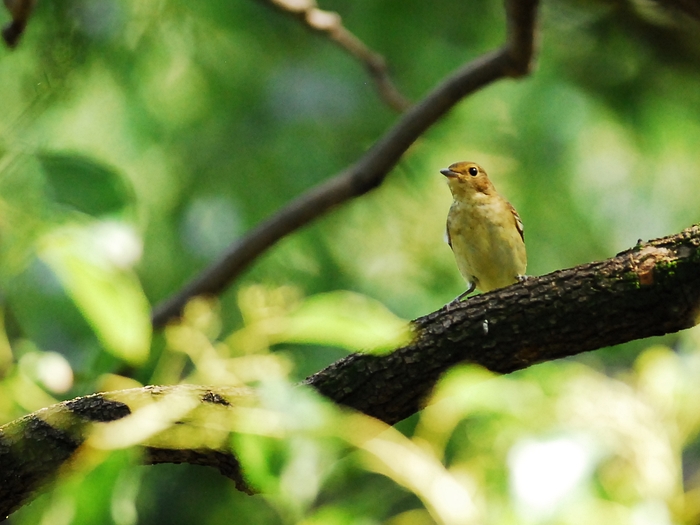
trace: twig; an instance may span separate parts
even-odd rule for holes
[[[337,205],[364,194],[382,183],[389,172],[415,140],[464,97],[501,78],[522,76],[530,70],[534,43],[537,0],[509,0],[506,4],[509,33],[507,44],[502,48],[483,56],[464,66],[443,81],[421,101],[403,114],[398,123],[354,164],[327,181],[318,185],[289,203],[228,248],[222,257],[174,295],[155,307],[152,316],[153,327],[159,328],[165,325],[169,319],[178,316],[189,299],[198,295],[217,295],[253,261],[283,237],[309,223]],[[526,22],[530,27],[521,27]]]
[[[341,18],[337,13],[319,9],[314,0],[258,0],[286,14],[291,14],[309,29],[326,35],[334,42],[361,62],[373,78],[380,96],[390,107],[398,112],[403,112],[411,106],[411,102],[402,95],[391,80],[388,73],[386,63],[383,57],[369,48],[356,36],[343,26]]]

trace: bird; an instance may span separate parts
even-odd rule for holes
[[[496,191],[485,170],[476,162],[457,162],[439,171],[446,177],[453,199],[447,218],[446,238],[454,254],[458,269],[469,287],[452,302],[458,302],[478,288],[482,293],[511,285],[524,280],[527,260],[524,238],[523,224],[514,207]]]

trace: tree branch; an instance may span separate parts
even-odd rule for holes
[[[171,399],[172,403],[159,412],[148,413],[150,423],[159,416],[165,420],[172,416],[173,408],[193,399],[190,409],[180,410],[177,416],[186,417],[188,426],[196,426],[194,412],[215,408],[226,410],[234,403],[240,405],[243,399],[250,399],[251,391],[247,389],[218,387],[213,389],[191,385],[172,386],[154,386],[86,396],[47,407],[0,427],[0,521],[23,505],[54,477],[62,465],[73,458],[99,424],[118,421],[126,421],[141,408]],[[228,449],[228,432],[222,434],[219,446],[211,440],[203,445],[188,443],[179,436],[172,438],[184,425],[165,426],[165,432],[153,435],[150,443],[146,441],[144,463],[189,463],[217,468],[222,474],[232,479],[239,490],[252,493],[242,476],[238,462]],[[135,421],[131,432],[138,428],[139,422]],[[113,432],[117,434],[128,434],[128,427],[126,432]],[[202,436],[201,428],[195,435]],[[211,427],[206,431],[211,436]]]
[[[168,320],[180,314],[187,301],[196,295],[217,295],[253,261],[282,238],[313,221],[337,205],[362,195],[379,185],[414,141],[464,97],[501,78],[522,76],[530,70],[534,45],[532,41],[535,31],[537,0],[508,0],[506,4],[509,33],[507,44],[501,49],[490,53],[464,66],[443,81],[421,101],[405,113],[396,125],[392,128],[364,155],[353,165],[292,201],[229,247],[222,257],[174,295],[155,307],[152,316],[152,324],[157,328],[164,326]]]
[[[385,103],[398,112],[403,112],[411,105],[410,101],[403,96],[392,82],[387,69],[386,63],[383,57],[369,48],[351,32],[343,26],[341,18],[337,13],[319,9],[314,0],[257,0],[297,19],[308,29],[323,34],[362,63],[374,80],[378,93]]]
[[[684,13],[687,15],[700,21],[700,4],[695,0],[657,0],[657,2],[661,4],[666,8],[670,10],[676,10]]]
[[[697,324],[700,307],[700,226],[694,226],[676,235],[640,244],[612,258],[556,272],[472,298],[460,304],[450,305],[414,321],[414,341],[384,357],[353,353],[303,381],[330,399],[393,425],[419,410],[440,376],[455,363],[476,363],[498,373],[507,373],[539,363],[645,337],[675,332]],[[197,407],[182,412],[178,399],[177,422],[203,421],[199,428],[207,430],[208,442],[197,445],[178,440],[164,447],[161,441],[147,443],[147,462],[185,462],[213,466],[232,479],[240,490],[249,491],[235,459],[222,444],[228,443],[225,424],[207,425],[207,421],[221,423],[230,407],[243,405],[254,396],[249,389],[181,385],[170,387],[155,386],[89,396],[58,404],[0,427],[0,517],[21,506],[83,444],[89,424],[120,420],[137,412],[134,407],[176,395],[186,401],[195,395]],[[203,419],[194,417],[192,411],[208,408],[218,410]],[[211,442],[211,425],[225,433]]]
[[[698,324],[700,308],[700,227],[696,225],[676,235],[641,244],[610,259],[559,271],[472,298],[457,305],[449,304],[438,311],[414,321],[416,335],[412,343],[385,356],[353,354],[306,379],[306,383],[333,400],[393,425],[419,410],[438,378],[452,365],[464,362],[479,364],[494,372],[507,373],[539,363],[633,340],[675,332]]]

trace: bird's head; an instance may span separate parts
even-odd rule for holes
[[[469,196],[478,193],[491,194],[494,190],[493,184],[490,181],[484,169],[476,163],[472,162],[456,162],[445,169],[439,170],[447,179],[450,190],[455,197],[462,196]]]

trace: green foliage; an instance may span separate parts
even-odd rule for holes
[[[0,341],[0,412],[3,422],[77,394],[155,383],[252,384],[266,394],[257,411],[275,426],[241,418],[229,440],[261,494],[252,498],[236,492],[229,481],[208,470],[185,466],[137,467],[130,448],[110,453],[86,446],[73,473],[63,473],[53,490],[12,518],[12,523],[389,523],[395,525],[430,523],[694,523],[700,517],[696,393],[698,343],[696,330],[655,342],[643,341],[498,378],[474,369],[453,370],[435,393],[437,401],[400,434],[356,415],[344,413],[292,384],[350,351],[383,351],[403,341],[406,320],[435,310],[464,290],[443,234],[450,195],[438,170],[457,160],[478,160],[524,220],[530,275],[610,256],[644,239],[670,234],[699,221],[700,49],[698,27],[646,4],[591,0],[548,3],[543,6],[541,54],[536,71],[523,81],[500,81],[464,101],[411,147],[384,185],[277,244],[217,301],[197,300],[188,307],[184,321],[152,339],[148,309],[175,291],[245,232],[293,198],[352,164],[396,121],[396,115],[380,101],[364,68],[336,46],[260,2],[159,2],[70,0],[40,2],[17,50],[0,50],[0,277],[3,320]],[[399,89],[416,101],[455,67],[501,44],[506,30],[499,2],[329,1],[319,7],[338,11],[349,29],[385,57]]]
[[[122,211],[132,200],[128,186],[116,171],[97,162],[93,159],[69,155],[55,155],[46,153],[38,155],[38,159],[47,178],[47,184],[51,200],[72,207],[77,210],[93,216],[107,215]],[[75,190],[80,187],[80,191]]]
[[[694,486],[697,475],[682,470],[681,458],[694,464],[700,421],[694,401],[700,393],[696,378],[700,370],[700,330],[686,332],[680,353],[656,344],[640,354],[631,368],[609,376],[576,361],[548,363],[504,377],[470,366],[455,367],[442,379],[408,437],[371,418],[339,408],[315,393],[288,381],[283,356],[261,349],[256,357],[268,357],[264,367],[234,349],[233,343],[241,341],[239,332],[218,341],[210,339],[217,321],[203,302],[191,307],[182,325],[168,334],[173,346],[182,338],[211,345],[188,380],[223,370],[247,381],[257,384],[257,401],[201,417],[193,413],[199,403],[180,398],[141,406],[130,418],[110,427],[99,428],[78,453],[71,469],[63,472],[55,488],[12,519],[19,524],[61,519],[68,523],[136,523],[198,519],[205,523],[256,522],[256,515],[266,523],[457,523],[548,523],[633,522],[650,515],[656,523],[690,523],[700,507],[683,482]],[[150,439],[142,430],[151,426],[157,433],[171,425],[177,433],[195,421],[203,440],[210,442],[214,433],[230,432],[230,443],[251,486],[261,492],[253,497],[236,493],[230,481],[207,476],[197,467],[181,467],[177,474],[137,467],[129,446],[134,440]],[[148,501],[169,490],[184,491],[188,498],[174,498],[163,508]],[[248,338],[267,338],[270,324],[258,323],[244,327]],[[153,409],[162,402],[172,405],[158,416]],[[149,423],[164,416],[164,427]],[[209,489],[221,495],[212,500]],[[137,425],[128,432],[123,425]]]
[[[120,234],[118,225],[111,231],[108,223],[103,223],[92,231],[85,228],[70,228],[58,229],[40,239],[37,245],[37,254],[55,274],[65,291],[72,299],[107,351],[131,364],[139,364],[146,360],[150,345],[151,328],[148,302],[135,275],[126,269],[121,268],[128,246],[123,246],[121,254],[99,253],[100,242]]]

